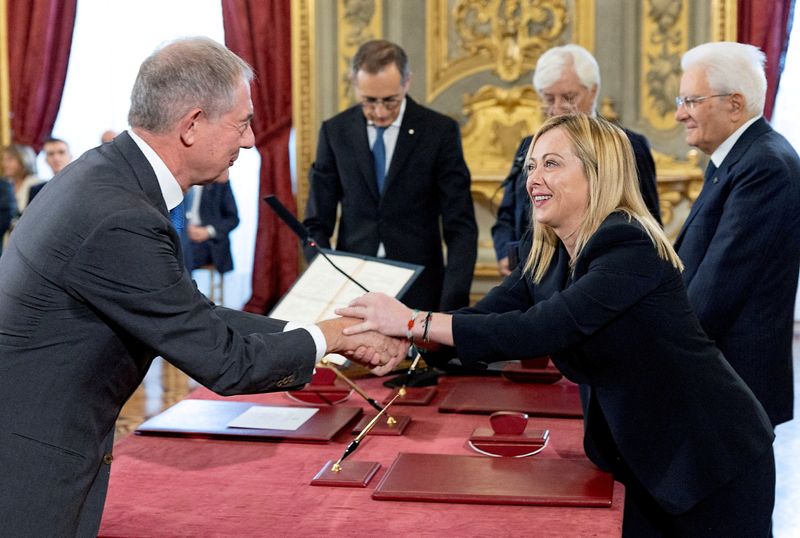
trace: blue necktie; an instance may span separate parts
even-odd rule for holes
[[[186,218],[191,220],[190,224],[191,223],[196,223],[198,217],[192,213],[193,205],[194,191],[194,187],[190,187],[186,193],[184,197],[182,204],[185,212]]]
[[[183,234],[185,227],[185,204],[182,200],[181,203],[170,211],[170,217],[173,225],[179,235]]]
[[[387,127],[376,127],[376,139],[373,145],[372,151],[374,159],[376,180],[379,194],[382,193],[384,184],[386,163],[386,155],[383,134]]]

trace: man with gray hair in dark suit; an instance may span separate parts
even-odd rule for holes
[[[327,352],[339,352],[363,364],[389,371],[405,354],[400,341],[372,334],[358,341],[342,335],[342,329],[355,321],[342,318],[311,324],[294,324],[215,306],[198,293],[183,263],[179,234],[184,215],[180,208],[184,192],[194,184],[207,184],[226,173],[242,149],[254,145],[249,66],[223,46],[207,38],[190,38],[167,44],[143,62],[133,89],[129,119],[132,128],[101,147],[89,151],[54,179],[22,217],[0,262],[0,528],[4,536],[95,536],[98,532],[110,470],[114,425],[121,408],[140,383],[155,356],[160,355],[214,391],[225,395],[290,389],[310,381],[315,363]]]

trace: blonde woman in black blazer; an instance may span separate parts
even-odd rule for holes
[[[472,308],[449,314],[432,313],[427,331],[430,342],[454,347],[460,361],[474,365],[549,354],[566,377],[581,384],[585,418],[585,448],[588,456],[626,485],[623,536],[769,536],[774,494],[773,430],[761,405],[702,330],[689,305],[681,274],[682,264],[642,200],[637,187],[632,151],[624,133],[606,121],[586,116],[563,116],[548,121],[538,132],[528,156],[528,192],[532,200],[535,225],[526,263]],[[339,313],[363,318],[365,322],[348,330],[377,329],[387,334],[405,335],[410,309],[384,295],[367,294]],[[414,324],[413,341],[422,340],[425,311]]]

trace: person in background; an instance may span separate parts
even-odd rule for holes
[[[338,217],[337,250],[421,265],[425,268],[403,297],[408,303],[421,308],[452,309],[467,306],[477,252],[477,229],[470,189],[470,174],[463,157],[459,127],[454,120],[417,104],[408,94],[411,78],[407,55],[401,47],[388,41],[376,40],[362,44],[352,59],[351,79],[358,104],[324,122],[319,133],[316,159],[310,170],[310,191],[304,223],[319,246],[329,249]],[[442,242],[446,245],[447,259],[445,263]],[[307,257],[313,257],[314,251],[307,251]]]
[[[3,173],[11,182],[13,186],[15,194],[17,209],[17,216],[21,214],[27,206],[30,200],[30,188],[43,182],[37,175],[36,160],[36,154],[30,146],[18,144],[11,144],[3,149]]]
[[[231,253],[229,233],[239,225],[237,206],[229,180],[226,176],[207,185],[195,185],[187,194],[185,200],[187,215],[186,237],[188,241],[186,252],[187,267],[191,270],[212,264],[218,273],[223,274],[233,269],[233,259]]]
[[[10,227],[13,220],[17,214],[16,201],[12,184],[4,178],[0,177],[0,255],[2,255],[4,241],[2,241]]]
[[[116,131],[112,130],[105,130],[101,135],[100,139],[103,144],[110,142],[119,134]]]
[[[72,161],[72,155],[68,144],[63,140],[56,138],[49,138],[44,142],[43,149],[45,156],[46,162],[53,172],[53,176],[57,175],[64,167]],[[47,183],[48,182],[42,182],[31,187],[29,194],[29,204]]]
[[[213,305],[197,290],[181,258],[179,231],[184,225],[182,194],[196,184],[207,184],[226,173],[242,149],[253,146],[251,87],[252,68],[222,45],[208,38],[186,38],[164,45],[142,63],[132,91],[129,118],[131,129],[87,153],[63,171],[23,214],[0,261],[0,513],[3,536],[97,536],[110,474],[115,419],[158,355],[221,395],[291,390],[310,381],[316,363],[328,352],[340,352],[360,364],[388,371],[404,358],[407,347],[400,341],[373,333],[359,338],[342,335],[342,329],[358,320],[338,318],[312,323],[291,323]]]
[[[51,169],[54,176],[60,172],[64,167],[72,161],[72,155],[69,146],[64,140],[56,138],[49,138],[44,142],[43,149],[45,156],[46,162]]]
[[[700,45],[684,53],[676,119],[686,127],[686,142],[710,156],[703,187],[674,245],[686,267],[683,275],[691,304],[705,330],[763,404],[774,426],[793,419],[793,383],[792,344],[794,329],[794,308],[800,265],[800,158],[786,139],[772,129],[762,116],[767,86],[764,70],[765,55],[753,45],[719,42]]]
[[[532,201],[533,239],[525,244],[523,264],[473,307],[449,314],[413,311],[395,299],[376,292],[360,297],[336,313],[365,319],[345,331],[375,330],[398,337],[409,335],[411,343],[428,348],[443,344],[463,362],[485,367],[492,362],[548,355],[564,375],[581,386],[586,456],[626,486],[622,536],[763,537],[770,536],[775,483],[773,430],[763,407],[702,329],[691,309],[681,275],[682,262],[644,203],[638,186],[633,151],[626,133],[604,120],[585,115],[564,115],[548,119],[535,136],[526,159],[528,195]]]
[[[557,115],[569,113],[581,113],[596,115],[600,88],[600,73],[597,61],[585,48],[571,44],[548,49],[538,60],[533,77],[533,85],[543,102],[544,116],[548,118]],[[518,262],[518,244],[530,227],[530,203],[525,189],[526,175],[522,165],[532,138],[528,136],[522,140],[515,155],[512,167],[504,183],[505,187],[504,195],[497,212],[497,221],[491,230],[500,274],[506,277]],[[624,129],[633,147],[636,163],[639,186],[646,205],[653,216],[660,224],[660,212],[656,180],[655,164],[650,151],[649,143],[643,135]]]

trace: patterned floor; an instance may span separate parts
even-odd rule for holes
[[[791,538],[800,536],[800,496],[800,325],[797,325],[794,343],[795,397],[795,420],[778,427],[776,433],[775,451],[777,470],[776,503],[773,521],[774,525],[773,531],[776,538]],[[116,438],[118,439],[130,433],[144,420],[158,413],[186,396],[197,384],[183,373],[164,361],[157,359],[153,364],[143,383],[122,410],[116,429]]]

